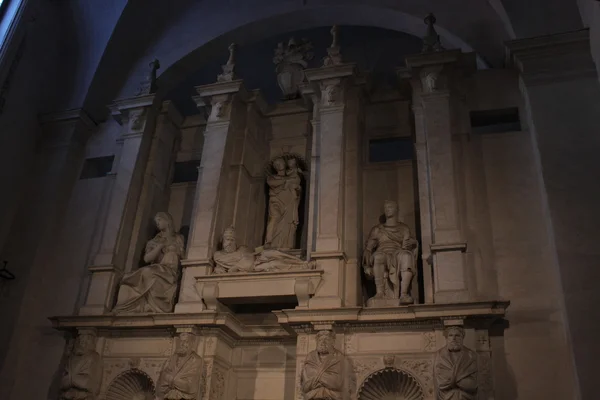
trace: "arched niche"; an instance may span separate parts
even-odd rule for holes
[[[153,400],[155,397],[155,384],[148,374],[138,369],[130,369],[118,375],[110,384],[106,393],[106,400]]]
[[[374,372],[367,377],[359,387],[357,397],[358,400],[395,400],[399,399],[406,400],[424,400],[424,391],[417,379],[405,371],[389,367]]]

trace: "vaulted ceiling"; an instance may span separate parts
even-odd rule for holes
[[[312,0],[180,0],[174,1],[152,0],[137,1],[111,0],[107,2],[71,1],[60,5],[76,22],[69,26],[78,36],[79,48],[90,48],[88,41],[97,40],[84,32],[91,27],[98,26],[99,16],[106,16],[110,30],[110,39],[101,43],[101,57],[96,57],[96,64],[88,78],[83,79],[81,91],[70,100],[74,103],[82,104],[96,117],[105,112],[104,106],[113,99],[130,95],[147,69],[148,60],[158,57],[162,66],[159,77],[162,92],[171,91],[206,64],[216,59],[225,60],[227,44],[234,41],[241,47],[290,32],[333,25],[367,26],[392,30],[419,37],[425,33],[423,17],[432,11],[436,16],[438,30],[446,47],[473,51],[491,67],[502,66],[504,58],[504,41],[512,39],[580,29],[582,25],[577,0]],[[94,67],[93,63],[82,63],[87,68]]]

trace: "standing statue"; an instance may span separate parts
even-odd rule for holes
[[[100,356],[95,350],[95,334],[85,332],[78,335],[75,341],[71,355],[68,360],[61,380],[59,400],[95,400],[100,390],[102,368]]]
[[[335,335],[334,331],[324,330],[318,332],[316,336],[317,346],[316,350],[309,353],[304,364],[301,377],[301,389],[304,395],[304,400],[340,400],[344,399],[344,376],[348,371],[345,357],[334,347],[335,339]]]
[[[398,204],[393,201],[386,201],[384,205],[385,223],[377,225],[371,229],[366,244],[363,257],[363,266],[366,276],[375,280],[376,292],[375,296],[368,301],[367,306],[388,305],[389,299],[393,302],[399,299],[400,304],[411,304],[415,302],[408,292],[415,272],[418,249],[418,242],[411,235],[407,225],[398,220]]]
[[[286,158],[282,157],[276,157],[271,163],[274,173],[267,177],[267,183],[269,187],[268,219],[266,231],[265,245],[272,248],[283,249],[290,249],[294,248],[299,220],[298,209],[302,193],[301,182],[301,178],[302,170],[298,167],[296,158],[291,156]]]
[[[475,400],[477,396],[477,391],[478,387],[477,380],[477,354],[463,345],[465,333],[463,327],[453,326],[446,329],[444,333],[447,344],[437,352],[434,367],[434,373],[437,391],[437,400]]]
[[[157,386],[158,399],[172,400],[195,399],[200,391],[200,379],[202,372],[203,360],[194,350],[196,342],[194,334],[184,332],[179,335],[178,344],[175,353],[166,361],[160,374]]]
[[[165,212],[158,212],[154,219],[156,225],[160,232],[146,244],[144,261],[151,264],[124,275],[119,290],[117,302],[113,310],[114,313],[140,313],[144,312],[161,313],[172,313],[179,275],[179,263],[184,251],[184,243],[183,236],[174,230],[172,216]]]
[[[222,250],[216,251],[213,257],[215,264],[214,274],[228,273],[253,272],[264,272],[283,271],[295,269],[312,269],[316,266],[314,262],[308,262],[294,256],[275,249],[266,249],[258,248],[255,252],[251,252],[246,246],[238,246],[235,235],[235,230],[232,226],[224,231],[222,238]]]

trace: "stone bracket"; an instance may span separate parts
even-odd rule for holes
[[[218,310],[223,308],[220,300],[236,301],[234,300],[245,301],[251,299],[260,299],[264,302],[269,302],[269,298],[273,298],[274,303],[283,297],[295,297],[298,302],[298,309],[308,309],[308,302],[315,293],[322,279],[323,271],[319,270],[297,270],[299,271],[280,272],[246,273],[216,274],[196,277],[196,287],[201,296],[208,310]]]
[[[467,243],[465,242],[461,242],[457,243],[435,243],[430,245],[431,253],[450,251],[455,251],[466,252],[467,247]]]

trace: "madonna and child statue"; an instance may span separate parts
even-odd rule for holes
[[[297,235],[299,228],[299,207],[302,196],[302,182],[303,172],[301,166],[302,161],[300,157],[289,153],[285,153],[272,159],[267,169],[266,183],[268,187],[269,193],[267,208],[268,214],[264,245],[252,251],[243,245],[239,245],[236,236],[236,232],[233,226],[226,229],[223,233],[221,239],[221,249],[214,253],[213,259],[215,264],[214,273],[219,274],[230,273],[279,272],[302,269],[311,269],[315,268],[315,263],[304,260],[298,257],[295,247]]]

